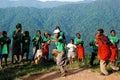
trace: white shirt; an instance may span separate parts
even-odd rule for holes
[[[77,46],[71,43],[70,42],[67,46],[68,49],[69,47],[68,52],[74,52],[76,47]]]

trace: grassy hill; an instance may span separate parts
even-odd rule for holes
[[[9,31],[8,32],[11,37],[12,32],[15,28],[15,26],[17,23],[21,23],[23,26],[23,30],[27,30],[31,32],[31,36],[33,36],[35,32],[35,30],[40,29],[42,32],[47,31],[51,33],[53,33],[53,31],[56,25],[59,25],[64,32],[65,32],[67,39],[68,40],[75,37],[75,33],[80,32],[85,42],[86,53],[90,53],[90,49],[88,44],[92,39],[98,28],[102,28],[105,30],[106,34],[109,34],[109,32],[111,29],[115,29],[117,32],[118,36],[120,36],[120,27],[119,29],[120,23],[120,5],[120,0],[99,0],[89,3],[71,4],[58,7],[52,8],[41,9],[24,7],[8,8],[1,8],[0,11],[0,28],[1,32],[3,30]]]

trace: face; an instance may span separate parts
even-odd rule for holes
[[[45,37],[48,37],[48,33],[46,31],[44,34]]]
[[[39,36],[42,34],[39,32],[36,33],[38,37]]]
[[[55,33],[55,35],[54,33],[55,37],[59,37],[59,33]]]
[[[116,34],[113,30],[111,33],[111,36],[115,36]]]
[[[99,31],[97,31],[97,35],[100,36],[103,34]]]
[[[71,41],[69,42],[73,44],[73,40],[69,40]]]
[[[79,38],[82,36],[79,34],[77,34],[76,37]]]

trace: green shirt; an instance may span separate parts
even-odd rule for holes
[[[21,41],[21,35],[22,37],[21,31],[18,32],[16,37],[13,36],[16,34],[16,29],[15,32],[14,30],[12,34],[13,42],[17,42],[20,43]]]
[[[24,36],[22,40],[22,48],[25,49],[29,49],[30,45],[30,36]]]
[[[9,52],[9,45],[11,41],[9,37],[1,37],[0,39],[1,49],[1,53],[4,54],[8,54]]]
[[[8,49],[7,44],[4,44],[2,50],[2,54],[8,54]]]
[[[82,38],[78,39],[80,38],[75,38],[74,40],[74,44],[77,45],[83,45],[84,43],[83,39]]]
[[[111,36],[111,35],[108,37],[112,43],[113,44],[117,44],[119,40],[120,39],[116,36]]]
[[[95,45],[96,39],[94,39],[90,42],[90,46],[92,46],[92,52],[98,52],[98,45],[96,43]]]
[[[48,37],[43,37],[42,42],[45,43],[49,41],[51,39]]]
[[[33,46],[35,47],[41,45],[42,41],[42,37],[40,36],[36,36],[38,35],[34,36],[32,40],[33,42]],[[37,42],[33,41],[35,40],[39,40]]]
[[[64,40],[61,36],[58,38],[59,42],[56,42],[56,44],[58,52],[61,52],[65,50],[65,47]]]

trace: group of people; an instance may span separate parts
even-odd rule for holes
[[[5,66],[7,66],[8,65],[7,60],[9,52],[10,51],[9,48],[10,43],[12,42],[12,59],[11,61],[13,64],[16,63],[23,63],[23,58],[25,53],[26,55],[26,61],[30,60],[29,59],[30,43],[32,40],[33,46],[33,53],[31,62],[35,63],[34,62],[39,63],[40,58],[43,58],[47,60],[49,59],[49,46],[51,42],[54,42],[56,46],[56,49],[53,49],[52,53],[56,60],[56,62],[60,69],[61,75],[61,76],[65,76],[66,74],[66,72],[65,67],[68,62],[71,66],[76,56],[77,56],[78,60],[78,61],[82,61],[82,64],[85,64],[84,59],[85,58],[84,51],[84,42],[80,34],[81,33],[76,33],[76,35],[75,39],[70,39],[69,43],[67,45],[66,40],[65,33],[62,31],[61,31],[59,26],[56,27],[53,32],[55,34],[53,35],[52,35],[47,32],[44,33],[44,37],[41,36],[41,31],[39,30],[36,31],[36,35],[31,39],[30,34],[29,36],[29,31],[22,31],[22,26],[21,24],[17,24],[16,26],[16,30],[12,32],[12,41],[11,40],[7,35],[7,32],[5,31],[2,32],[2,35],[0,39],[0,43],[1,47],[0,51],[0,68],[2,68],[2,62],[3,57],[5,61]],[[107,75],[109,74],[107,70],[106,69],[107,64],[109,63],[111,68],[114,70],[119,70],[119,67],[116,66],[117,54],[118,47],[117,46],[119,39],[116,35],[116,34],[115,30],[111,30],[110,33],[111,35],[107,37],[104,33],[104,30],[102,29],[98,29],[95,35],[95,38],[91,41],[89,45],[93,48],[90,61],[90,66],[92,66],[94,65],[94,61],[97,55],[100,62],[100,66],[101,74],[103,75]],[[68,57],[66,61],[66,52]],[[37,59],[37,62],[36,61]]]

